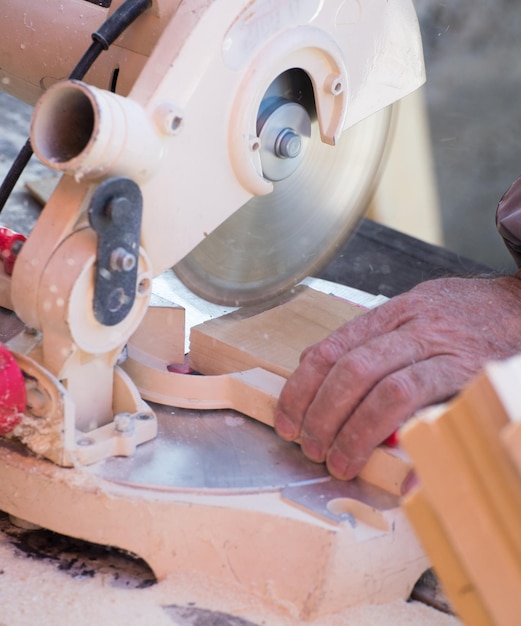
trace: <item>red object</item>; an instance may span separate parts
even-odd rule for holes
[[[0,435],[4,435],[10,432],[20,423],[26,406],[26,393],[24,377],[14,358],[7,348],[2,344],[0,344]]]
[[[398,430],[395,430],[384,442],[385,444],[392,447],[397,447],[399,443],[399,435]]]
[[[193,374],[194,370],[190,367],[188,355],[186,355],[183,363],[176,364],[174,363],[168,365],[166,370],[172,373],[185,374]]]
[[[3,263],[5,272],[11,276],[13,269],[16,258],[21,247],[26,240],[25,236],[8,228],[0,227],[0,257]]]

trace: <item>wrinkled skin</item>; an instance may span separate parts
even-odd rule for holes
[[[313,461],[326,462],[330,474],[341,479],[351,479],[359,473],[374,448],[417,411],[425,406],[447,400],[456,393],[490,360],[501,360],[521,352],[521,279],[506,276],[498,278],[449,278],[426,282],[344,325],[324,340],[306,349],[301,356],[300,364],[283,389],[275,414],[275,429],[286,440],[299,440],[304,454]]]

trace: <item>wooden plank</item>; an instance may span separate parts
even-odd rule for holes
[[[209,375],[218,375],[260,367],[286,378],[296,369],[302,351],[308,346],[323,339],[344,323],[365,312],[364,308],[342,299],[305,287],[299,287],[281,303],[267,309],[243,308],[231,314],[214,319],[192,328],[190,336],[190,363],[196,371]]]
[[[264,381],[259,375],[262,371],[277,375],[284,381],[297,367],[302,349],[324,338],[348,320],[366,312],[365,308],[334,296],[305,287],[297,287],[292,294],[284,296],[282,300],[259,307],[244,308],[225,316],[214,319],[192,328],[190,339],[190,362],[195,371],[218,378],[231,373],[240,376],[229,389],[233,402],[230,406],[267,424],[273,425],[273,413],[282,385],[268,391],[263,389]],[[400,497],[403,483],[412,468],[409,459],[398,450],[383,446],[375,450],[360,474],[361,478]],[[225,380],[216,380],[215,392],[224,386]],[[195,397],[200,396],[200,390],[191,394]],[[232,379],[227,378],[226,383],[231,385]]]
[[[517,423],[513,424],[510,424],[504,428],[501,434],[501,440],[510,458],[515,465],[518,472],[521,477],[521,423]]]
[[[458,615],[466,624],[474,626],[495,626],[480,596],[459,559],[444,529],[443,525],[428,502],[421,488],[404,498],[402,505],[430,559],[435,570],[440,576],[443,582],[443,588],[451,604]]]
[[[46,204],[51,196],[54,192],[60,180],[61,175],[54,175],[54,176],[29,180],[25,184],[26,188],[36,201],[40,203],[42,206]]]
[[[521,535],[519,531],[521,524],[521,481],[517,470],[505,452],[501,437],[502,432],[509,423],[509,418],[485,370],[461,395],[454,405],[458,412],[451,419],[443,418],[439,424],[444,428],[451,428],[452,432],[465,456],[465,462],[471,468],[479,483],[480,489],[497,521],[498,531],[509,543],[509,548],[516,556],[518,562],[521,567]],[[508,369],[508,362],[503,366]]]
[[[516,496],[519,480],[499,446],[498,433],[505,418],[483,374],[441,414],[426,412],[422,419],[405,427],[401,437],[402,443],[414,462],[425,496],[443,523],[445,533],[461,565],[468,573],[473,585],[477,589],[495,624],[505,626],[516,626],[521,609],[521,560],[518,550],[518,534],[521,500]]]
[[[184,360],[185,312],[183,308],[176,306],[154,295],[154,303],[149,306],[140,325],[129,339],[129,343],[147,354],[151,354],[168,364],[181,364]],[[157,328],[161,328],[161,332],[157,332]]]

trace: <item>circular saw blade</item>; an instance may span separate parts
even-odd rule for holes
[[[336,146],[325,145],[321,140],[317,120],[313,122],[305,157],[295,172],[286,179],[275,182],[273,191],[265,196],[254,197],[217,228],[173,269],[185,285],[199,296],[212,302],[229,306],[251,305],[271,298],[289,289],[306,276],[311,275],[323,268],[350,235],[366,208],[381,164],[390,125],[391,110],[384,109],[345,132]]]

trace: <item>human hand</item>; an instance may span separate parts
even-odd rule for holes
[[[447,400],[461,389],[488,361],[504,359],[521,351],[521,280],[514,277],[495,278],[450,278],[428,281],[351,321],[320,342],[302,352],[299,366],[284,386],[275,413],[275,429],[283,439],[300,441],[304,454],[313,461],[326,462],[330,474],[341,479],[351,479],[359,473],[374,448],[418,410],[428,405]]]

